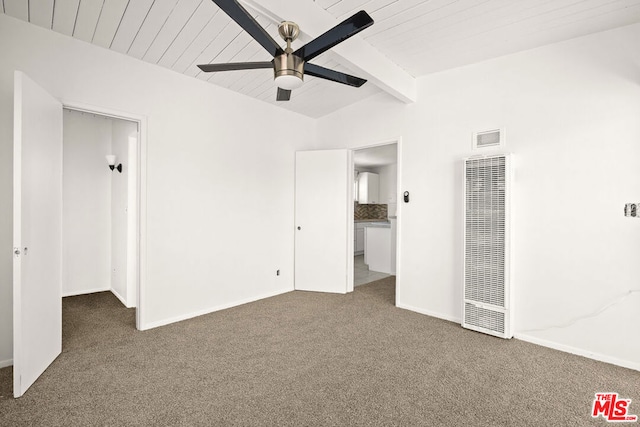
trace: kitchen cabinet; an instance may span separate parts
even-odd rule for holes
[[[357,223],[354,232],[354,255],[359,255],[364,253],[365,246],[364,237],[365,231],[364,226],[360,226]]]
[[[368,172],[361,172],[358,176],[358,203],[363,204],[376,204],[380,203],[379,194],[379,174]]]
[[[389,225],[385,226],[371,225],[365,227],[365,263],[368,264],[369,270],[379,272],[390,274],[392,273],[391,262],[391,248],[392,244],[391,235],[391,228]]]

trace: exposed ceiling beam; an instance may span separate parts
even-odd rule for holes
[[[398,66],[360,37],[357,35],[334,47],[330,51],[336,61],[342,64],[359,76],[365,78],[386,92],[406,103],[412,103],[416,101],[416,79]],[[296,22],[301,27],[301,32],[308,36],[304,39],[313,39],[339,23],[332,15],[311,1],[271,0],[239,0],[243,5],[279,22],[289,20]]]

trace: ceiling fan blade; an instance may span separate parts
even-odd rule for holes
[[[232,63],[210,64],[197,65],[202,71],[207,72],[229,71],[236,70],[260,69],[267,68],[273,68],[273,63],[269,61],[264,61],[260,62],[246,62]]]
[[[291,90],[289,90],[283,89],[278,87],[276,100],[279,101],[289,101],[291,96]]]
[[[310,60],[336,45],[365,29],[373,24],[373,19],[363,10],[362,10],[329,30],[295,51],[294,54],[301,57],[306,61]]]
[[[250,14],[235,0],[212,0],[215,4],[259,43],[274,57],[283,53],[284,52],[278,44]]]
[[[309,63],[304,63],[304,70],[305,74],[355,87],[361,87],[367,80],[333,70]]]

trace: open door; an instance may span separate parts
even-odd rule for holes
[[[343,293],[348,291],[349,272],[348,253],[353,244],[353,236],[349,237],[349,213],[350,181],[350,152],[346,150],[323,150],[296,152],[295,210],[296,232],[295,243],[295,290]]]
[[[61,352],[62,344],[61,274],[62,258],[61,232],[62,224],[62,131],[63,115],[62,104],[24,74],[16,70],[14,78],[14,155],[13,176],[14,192],[13,243],[13,352],[14,396],[20,398]]]

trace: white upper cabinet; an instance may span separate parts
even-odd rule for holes
[[[371,172],[361,172],[358,176],[358,203],[363,204],[376,204],[380,203],[379,194],[379,175]]]

